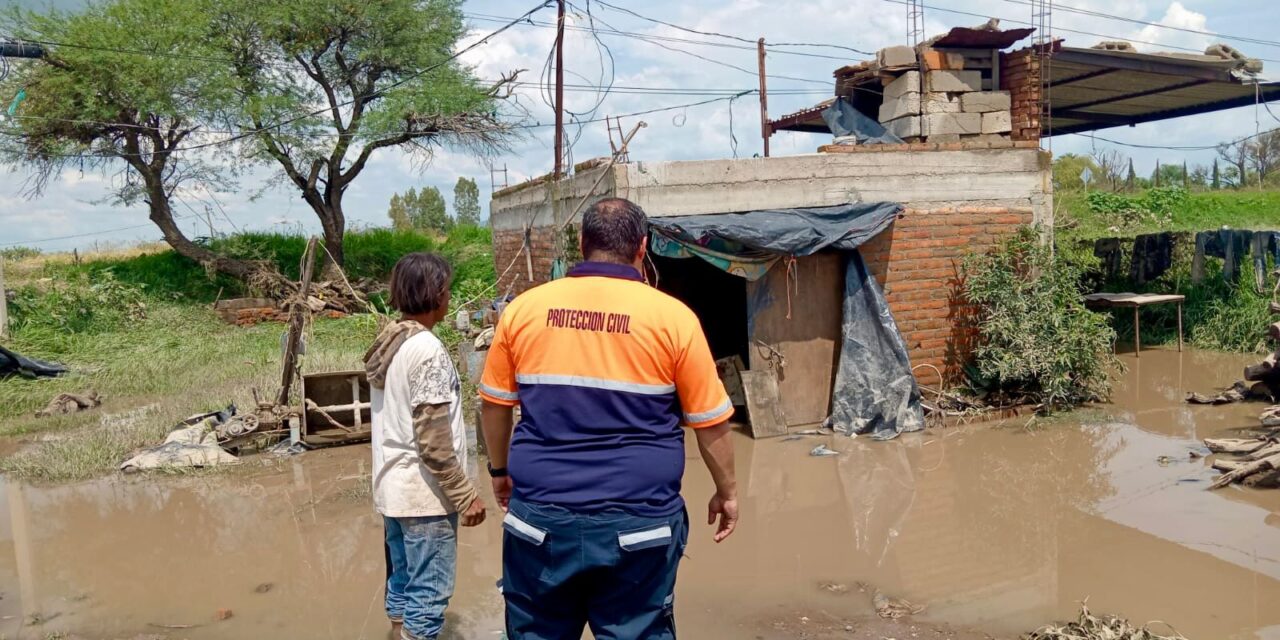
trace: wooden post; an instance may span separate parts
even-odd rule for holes
[[[555,64],[556,68],[555,87],[555,159],[553,176],[558,180],[563,174],[563,140],[564,136],[563,119],[564,108],[563,95],[563,48],[564,38],[565,0],[558,0],[557,34],[555,44]]]
[[[308,308],[306,302],[308,298],[313,275],[318,238],[312,236],[308,242],[302,258],[300,289],[290,305],[290,315],[283,359],[283,368],[280,391],[276,401],[278,406],[287,406],[296,368],[297,354]]]
[[[763,157],[770,157],[770,142],[771,132],[768,118],[766,69],[765,64],[765,41],[762,36],[758,41],[758,66],[762,139],[763,143]],[[730,108],[732,109],[732,102]]]
[[[7,295],[6,293],[4,273],[4,258],[0,256],[0,339],[5,339],[9,338],[8,327]]]
[[[1135,305],[1134,308],[1134,320],[1135,342],[1135,358],[1140,357],[1141,344],[1140,341],[1139,307]]]
[[[1178,351],[1183,352],[1183,303],[1178,301],[1177,310],[1178,347]]]

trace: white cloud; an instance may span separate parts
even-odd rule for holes
[[[1213,43],[1214,38],[1205,35],[1148,25],[1143,28],[1135,35],[1134,39],[1197,50],[1202,50]],[[1165,14],[1156,24],[1165,26],[1204,32],[1209,30],[1207,26],[1207,15],[1186,9],[1181,2],[1174,1],[1169,6]],[[1158,46],[1144,45],[1143,50],[1159,50]]]

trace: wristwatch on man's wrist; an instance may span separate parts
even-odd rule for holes
[[[489,464],[487,466],[489,475],[493,478],[499,478],[508,476],[508,471],[506,467],[496,468]]]

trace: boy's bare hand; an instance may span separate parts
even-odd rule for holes
[[[485,520],[486,514],[486,508],[482,498],[476,497],[469,507],[460,514],[460,524],[464,527],[474,527],[480,525]]]

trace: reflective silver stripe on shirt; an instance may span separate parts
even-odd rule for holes
[[[564,375],[540,374],[521,374],[516,376],[517,382],[521,384],[539,384],[571,386],[642,394],[647,395],[658,395],[674,393],[676,389],[675,385],[646,384],[587,377]]]
[[[662,539],[669,539],[672,535],[672,531],[669,525],[663,525],[653,529],[623,534],[619,534],[618,538],[620,546],[627,547],[637,544]]]
[[[523,534],[539,545],[546,539],[546,532],[535,527],[517,517],[514,513],[508,511],[503,521],[505,525],[508,525],[520,533]]]
[[[481,383],[478,387],[480,391],[495,398],[503,400],[512,401],[518,400],[518,393],[500,390]]]
[[[730,410],[732,406],[730,399],[726,398],[721,405],[712,410],[704,412],[689,414],[685,414],[686,422],[690,424],[696,424],[720,417]]]

